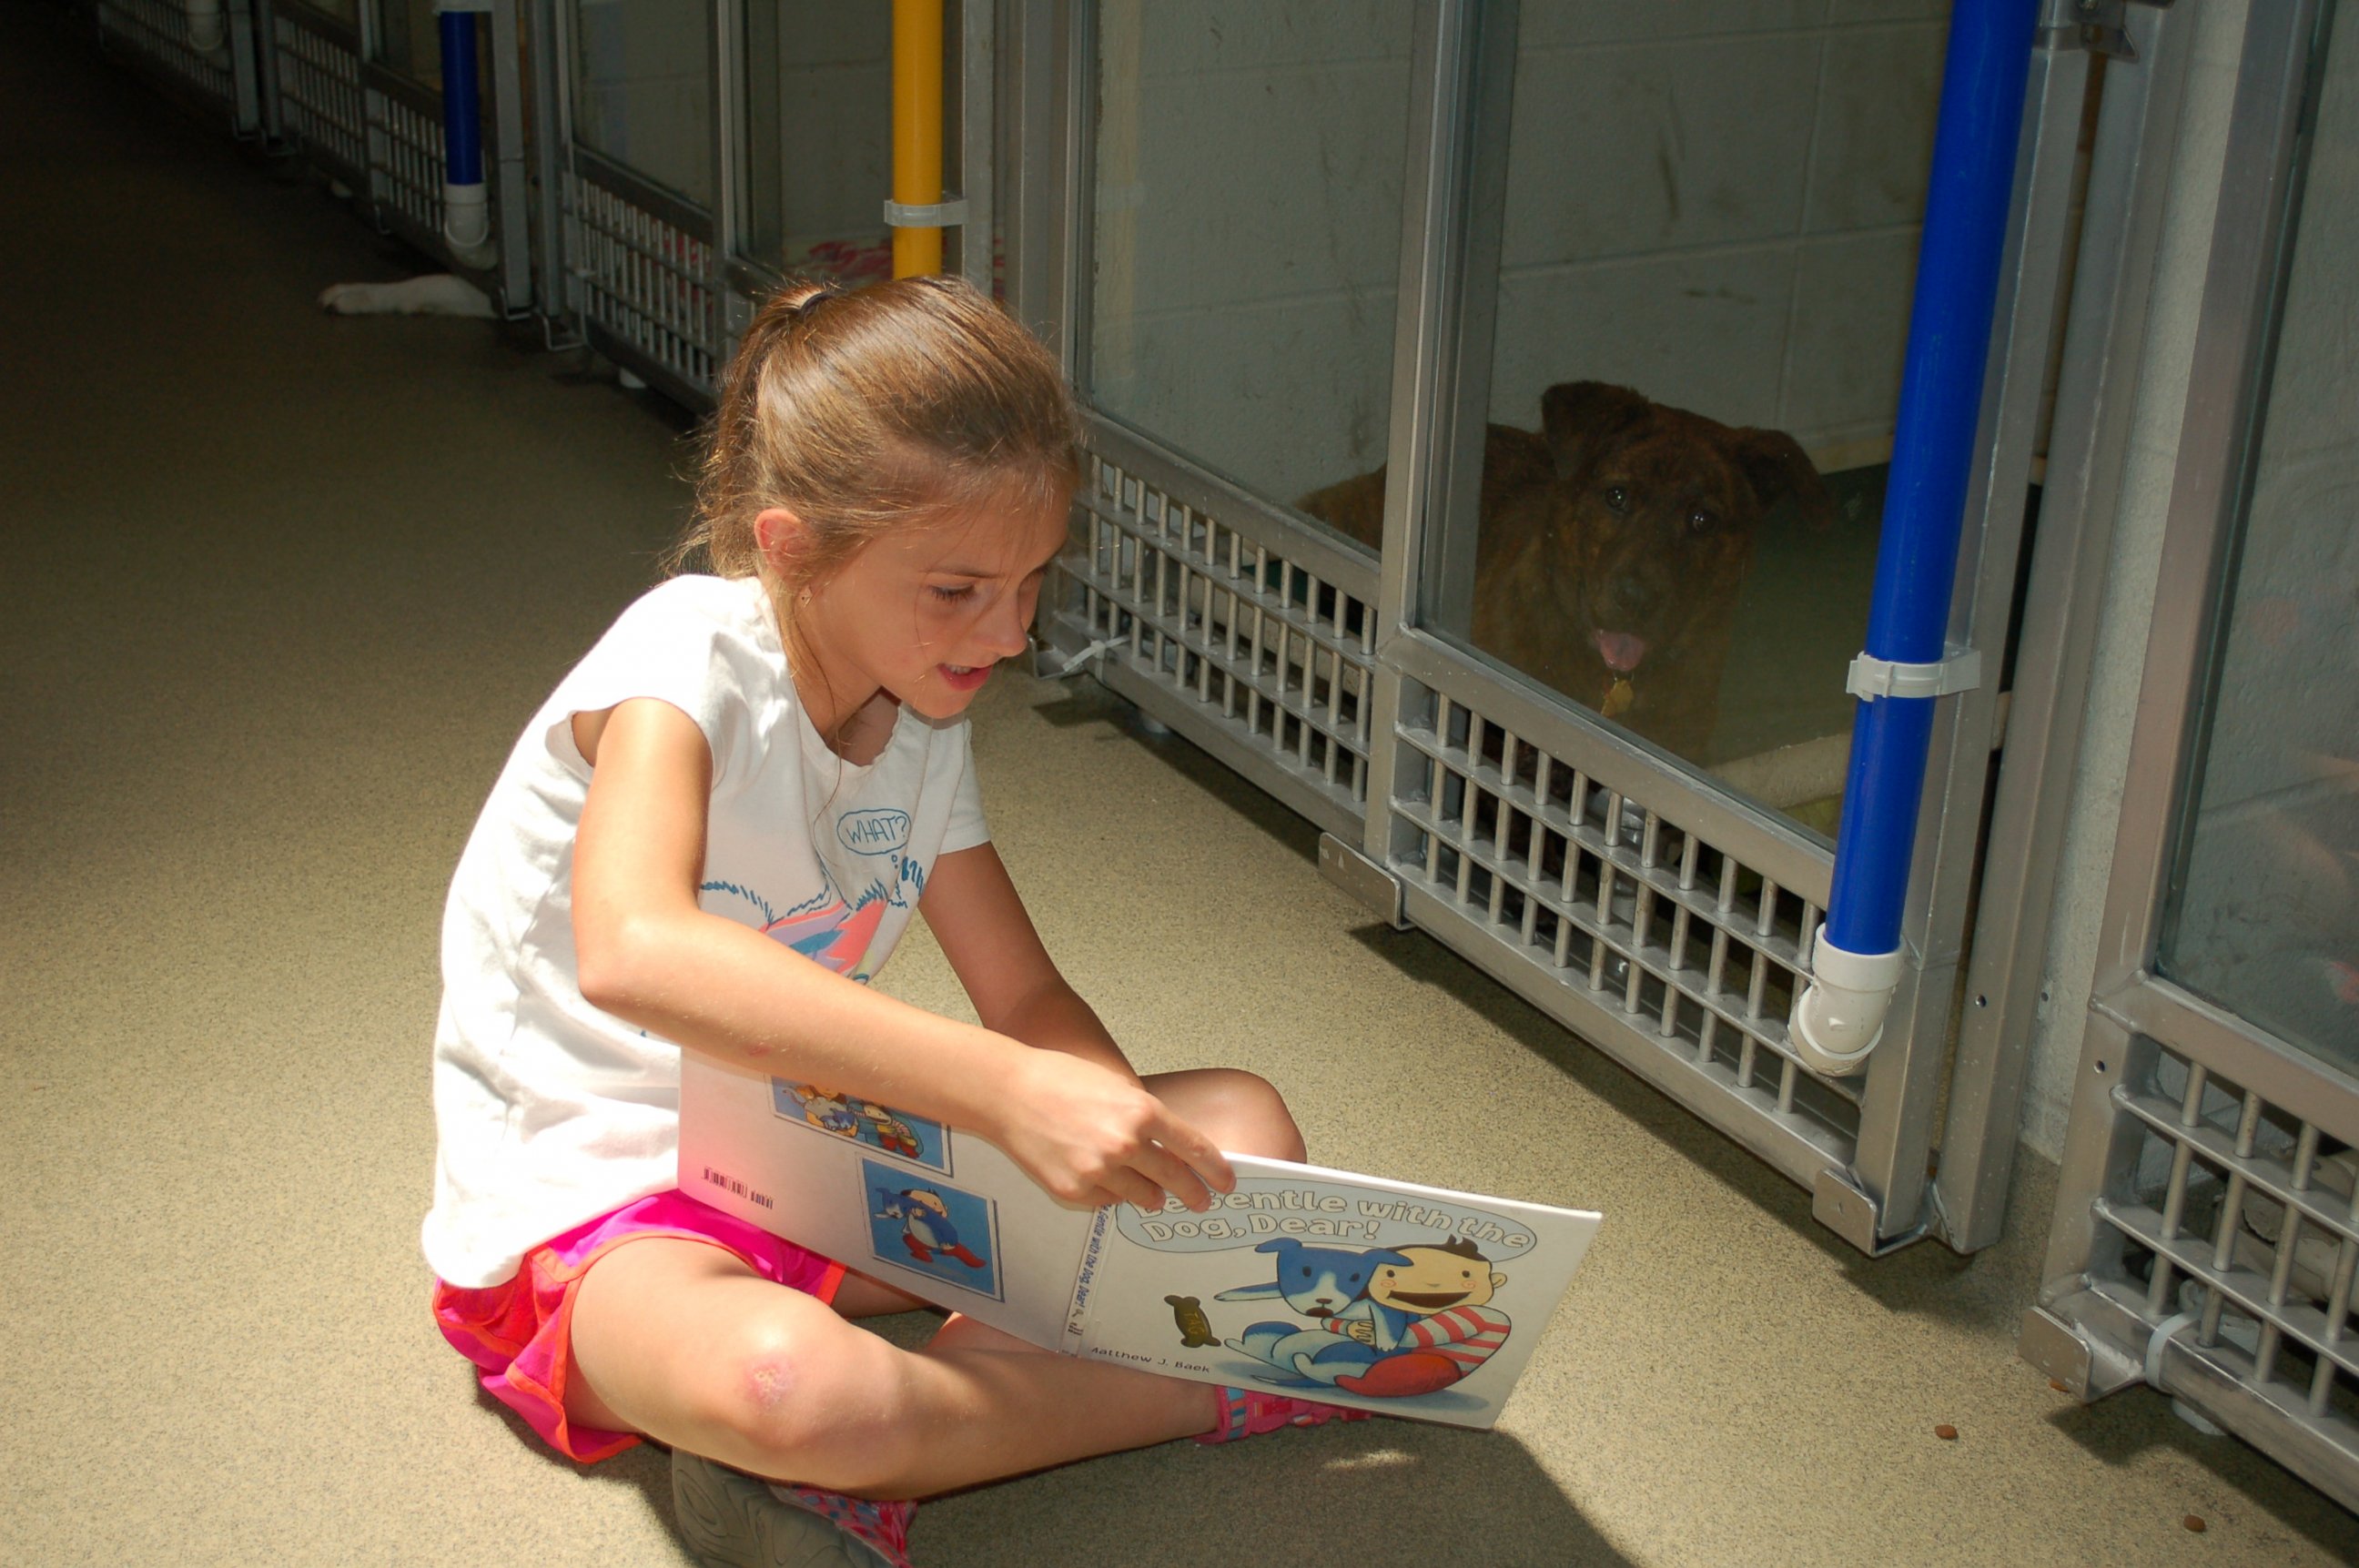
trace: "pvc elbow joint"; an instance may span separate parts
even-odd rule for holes
[[[184,0],[183,7],[187,22],[190,46],[198,53],[209,56],[219,54],[226,46],[227,29],[223,0]]]
[[[1848,1076],[1863,1071],[1870,1053],[1880,1039],[1888,1007],[1901,972],[1902,955],[1898,950],[1878,954],[1855,953],[1832,944],[1822,922],[1812,943],[1811,979],[1797,1006],[1789,1041],[1805,1067],[1825,1076]]]
[[[486,267],[496,257],[491,243],[491,226],[486,187],[483,182],[459,186],[446,182],[443,188],[444,207],[443,235],[456,259],[463,266]]]

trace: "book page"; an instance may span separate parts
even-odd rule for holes
[[[679,1185],[684,1192],[897,1288],[1044,1346],[1064,1344],[1080,1256],[1095,1216],[1059,1206],[1001,1151],[982,1138],[879,1104],[830,1093],[823,1087],[742,1072],[683,1051]]]
[[[1090,1282],[1083,1353],[1155,1372],[1478,1428],[1492,1425],[1593,1236],[1599,1215],[1233,1154],[1238,1184],[1201,1215],[1173,1203],[1153,1215],[1123,1206],[1094,1227],[1082,1269]]]

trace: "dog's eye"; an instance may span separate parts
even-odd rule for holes
[[[1707,531],[1712,525],[1712,517],[1703,510],[1690,511],[1687,518],[1687,530],[1691,535],[1699,535]]]
[[[1628,496],[1626,489],[1620,485],[1614,485],[1608,488],[1605,494],[1605,500],[1610,508],[1618,513],[1626,510]]]

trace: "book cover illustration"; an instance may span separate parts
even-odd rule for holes
[[[863,1184],[869,1195],[871,1256],[875,1260],[913,1269],[959,1288],[995,1300],[1002,1299],[997,1266],[996,1208],[989,1199],[940,1181],[914,1181],[910,1172],[862,1160]]]
[[[1493,1424],[1599,1225],[1598,1214],[1231,1153],[1236,1185],[1201,1214],[1172,1200],[1160,1210],[1063,1208],[989,1141],[881,1104],[722,1066],[690,1052],[683,1058],[679,1158],[682,1190],[890,1284],[1044,1347],[1169,1375],[1471,1426]]]
[[[864,1099],[838,1094],[815,1085],[772,1079],[771,1085],[775,1110],[781,1117],[799,1118],[810,1127],[950,1175],[949,1140],[940,1124]]]
[[[1082,1267],[1092,1290],[1084,1323],[1067,1331],[1083,1353],[1166,1372],[1455,1422],[1487,1425],[1523,1367],[1586,1247],[1596,1216],[1234,1156],[1237,1187],[1200,1215],[1173,1202],[1158,1214],[1120,1207],[1093,1227]]]

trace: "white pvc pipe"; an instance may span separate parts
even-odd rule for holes
[[[443,236],[462,266],[485,266],[493,253],[490,246],[491,226],[486,184],[456,185],[446,182],[443,187]]]
[[[1812,946],[1810,983],[1798,1004],[1789,1040],[1804,1066],[1825,1076],[1844,1076],[1861,1072],[1880,1036],[1902,966],[1901,951],[1875,954],[1854,953],[1831,943],[1823,923],[1818,928]]]
[[[223,0],[183,0],[190,47],[201,53],[211,55],[221,52],[226,47],[227,30]]]

